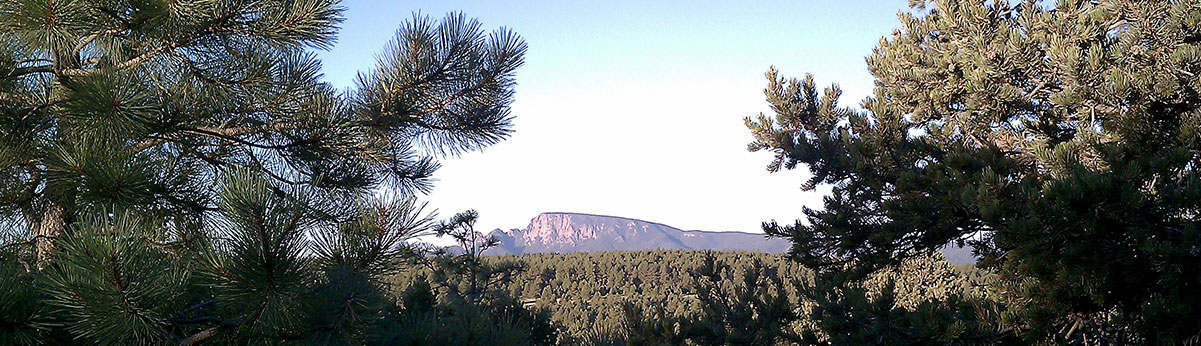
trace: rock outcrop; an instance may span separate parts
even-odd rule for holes
[[[495,230],[488,234],[500,240],[500,245],[490,250],[489,254],[515,254],[537,252],[585,252],[623,250],[678,249],[745,250],[751,251],[778,252],[787,250],[790,244],[786,240],[768,238],[763,234],[727,232],[686,231],[662,224],[627,218],[575,213],[544,213],[533,218],[525,229],[514,229],[507,231]]]

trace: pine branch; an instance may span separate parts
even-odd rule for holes
[[[118,63],[111,67],[111,70],[116,71],[124,70],[138,65],[168,51],[173,50],[179,46],[187,44],[202,35],[198,35],[191,38],[187,39],[180,43],[174,42],[158,47],[128,60]],[[94,75],[103,70],[99,69],[91,69],[78,68],[74,69],[68,69],[60,71],[59,74],[66,76],[77,77]]]
[[[285,149],[308,143],[303,141],[292,142],[287,144],[270,145],[253,142],[239,137],[250,134],[264,133],[305,129],[297,123],[275,123],[261,127],[198,127],[182,128],[177,132],[189,132],[223,140],[246,146],[263,149]],[[135,151],[139,152],[169,141],[175,141],[174,136],[167,135],[149,138],[131,146]]]
[[[56,237],[45,235],[34,235],[30,240],[26,241],[16,242],[7,244],[0,246],[0,251],[3,251],[11,247],[20,246],[31,246],[35,245],[37,241],[42,240],[54,240],[58,237]]]
[[[124,28],[118,29],[112,29],[106,30],[99,32],[86,36],[71,50],[77,54],[81,53],[84,48],[89,44],[93,42],[100,37],[106,35],[111,35],[120,33],[126,30],[128,30]]]
[[[184,339],[177,344],[180,346],[188,346],[197,344],[218,335],[223,332],[239,326],[247,321],[249,314],[244,314],[236,318],[230,320],[222,321],[219,325],[203,330]]]
[[[214,323],[221,323],[225,321],[215,317],[208,316],[200,317],[184,319],[182,318],[169,319],[168,321],[175,324],[191,324]]]
[[[177,48],[186,46],[198,39],[211,35],[222,33],[239,33],[251,36],[260,36],[261,33],[224,26],[237,15],[239,11],[231,11],[223,16],[212,25],[180,40],[169,42],[151,49],[140,55],[114,65],[109,69],[117,71],[131,68],[167,52],[172,52]],[[28,67],[18,68],[7,75],[2,79],[17,77],[33,73],[53,73],[64,76],[77,77],[95,75],[102,69],[93,69],[77,68],[57,70],[51,64]],[[87,44],[104,35],[119,33],[126,29],[110,29],[86,36],[77,45],[73,51],[77,55]],[[59,59],[58,54],[55,54],[55,60]]]
[[[56,70],[52,64],[16,68],[1,79],[15,78],[34,73],[53,73],[63,76],[78,77],[94,75],[99,73],[103,69],[89,68],[76,68]],[[138,65],[165,52],[173,50],[178,47],[184,45],[201,36],[197,35],[180,43],[173,42],[153,49],[141,55],[119,63],[111,67],[112,70],[124,70]],[[99,58],[91,58],[83,62],[98,62]]]
[[[189,128],[182,131],[196,133],[213,137],[252,147],[263,149],[286,149],[307,143],[303,141],[292,142],[285,144],[269,145],[252,142],[236,136],[253,133],[260,133],[265,131],[259,130],[251,130],[246,128],[240,129],[208,128],[201,127],[197,128]],[[267,128],[275,127],[277,131],[281,131],[285,129],[297,129],[300,127],[275,126],[271,126]]]
[[[200,68],[194,61],[185,54],[175,50],[173,50],[168,53],[181,59],[185,65],[187,65],[191,73],[191,75],[204,82],[213,85],[236,85],[244,82],[246,80],[223,81],[215,79],[205,74],[204,69]]]
[[[268,176],[280,182],[290,185],[299,185],[304,182],[295,181],[281,176],[272,170],[267,168],[254,152],[250,148],[240,147],[247,156],[257,168]],[[273,186],[273,189],[276,189],[279,193],[278,189]]]
[[[6,92],[0,91],[0,102],[13,103],[17,103],[23,100],[23,98],[17,94]]]
[[[429,114],[443,109],[456,101],[469,94],[471,94],[484,88],[487,86],[494,76],[489,76],[489,78],[485,78],[469,87],[464,88],[431,105],[421,110],[416,114],[410,115],[413,117],[419,117],[424,114]]]
[[[19,77],[29,74],[36,73],[53,73],[54,71],[53,65],[49,64],[45,65],[41,65],[22,67],[17,68],[11,71],[2,78],[1,79],[7,79]]]

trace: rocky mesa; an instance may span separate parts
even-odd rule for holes
[[[550,212],[535,216],[524,229],[494,230],[487,235],[498,238],[500,245],[489,250],[487,254],[516,254],[542,252],[554,252],[558,253],[627,250],[676,249],[743,250],[769,252],[781,252],[789,249],[790,243],[783,239],[768,238],[762,233],[688,231],[657,223],[628,218],[577,213]]]
[[[774,253],[787,251],[790,246],[790,241],[777,238],[769,238],[763,233],[687,231],[662,224],[629,218],[579,213],[551,212],[536,215],[524,229],[494,230],[486,235],[499,239],[499,245],[486,251],[487,255],[535,253],[556,253],[631,250],[676,249],[741,250]],[[969,248],[959,248],[949,245],[941,249],[948,261],[954,264],[969,264],[976,262]]]

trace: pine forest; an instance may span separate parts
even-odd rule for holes
[[[648,2],[514,4],[313,0],[0,0],[0,345],[1201,345],[1201,0],[916,0],[736,4]],[[557,206],[629,212],[694,225],[754,216],[752,230],[688,230],[636,219],[546,210]],[[543,208],[525,229],[488,231],[514,211]],[[806,27],[808,46],[750,34]],[[866,18],[843,29],[823,28],[835,14]],[[747,75],[740,63],[764,74],[753,89],[737,83]],[[361,35],[359,20],[370,21],[382,45]],[[877,30],[871,13],[889,12],[888,30]],[[863,30],[869,50],[847,48]],[[793,75],[796,55],[815,67]],[[753,106],[733,101],[759,87]],[[801,6],[813,12],[772,10],[778,6]],[[703,111],[729,113],[720,123]],[[839,58],[845,48],[863,60]],[[783,210],[788,218],[759,218]]]

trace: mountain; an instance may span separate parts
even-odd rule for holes
[[[789,241],[776,238],[768,238],[762,233],[686,231],[662,224],[628,218],[578,213],[551,212],[538,215],[524,229],[494,230],[487,235],[496,238],[500,244],[484,253],[489,255],[535,253],[593,252],[623,250],[684,249],[743,250],[773,253],[786,251],[791,246]],[[971,264],[976,262],[969,248],[960,248],[950,245],[941,249],[948,261],[954,264]]]
[[[487,234],[500,240],[500,245],[489,250],[486,254],[513,254],[547,252],[587,252],[624,250],[679,249],[744,250],[768,252],[784,252],[791,244],[783,239],[768,238],[763,234],[727,232],[686,231],[658,223],[620,217],[575,213],[543,213],[533,218],[525,229],[495,230]]]

